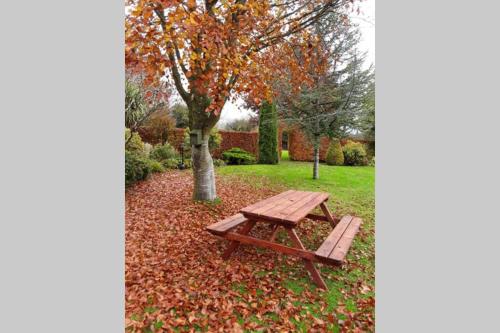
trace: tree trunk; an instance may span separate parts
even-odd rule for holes
[[[192,145],[192,166],[194,178],[194,183],[193,200],[212,201],[216,199],[215,175],[214,170],[213,161],[209,151],[209,147],[208,143],[209,139],[209,134],[203,135],[202,144],[199,146]]]
[[[314,145],[314,154],[313,161],[314,159],[313,170],[313,179],[319,179],[319,138],[317,137],[315,137],[313,147]]]
[[[209,140],[211,131],[221,116],[212,112],[206,112],[206,108],[210,105],[210,100],[207,96],[194,94],[192,100],[188,102],[189,116],[189,127],[192,134],[195,129],[201,131],[201,145],[191,141],[192,154],[192,166],[194,179],[193,200],[208,201],[212,201],[217,198],[216,193],[215,177],[213,161],[209,149]]]

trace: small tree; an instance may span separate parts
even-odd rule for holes
[[[143,137],[150,142],[154,143],[158,143],[165,144],[168,139],[168,135],[175,127],[175,122],[170,116],[167,110],[161,109],[151,114],[149,118],[140,129],[141,135],[145,135]]]
[[[356,120],[359,116],[361,100],[372,70],[362,70],[364,56],[359,54],[357,47],[360,37],[358,27],[350,22],[348,17],[334,13],[330,13],[313,24],[312,32],[317,39],[318,43],[312,52],[315,56],[315,61],[308,64],[304,62],[304,67],[313,78],[312,84],[304,84],[298,93],[292,89],[291,79],[287,80],[276,80],[275,88],[278,92],[278,106],[280,112],[289,123],[304,132],[312,144],[313,148],[313,179],[319,179],[319,153],[321,137],[328,136],[343,137],[356,128]],[[297,51],[295,56],[303,63],[302,53]]]
[[[144,75],[140,72],[126,71],[125,90],[125,127],[130,129],[131,134],[135,132],[147,122],[153,114],[165,107],[170,95],[169,87],[164,83],[150,84],[146,84],[144,80]],[[127,143],[132,138],[132,134],[126,139]]]
[[[187,128],[189,124],[189,115],[188,117],[189,111],[187,107],[188,106],[178,103],[171,108],[171,112],[174,119],[175,119],[177,129],[178,128]]]
[[[278,153],[278,142],[277,119],[277,114],[275,104],[264,101],[262,104],[259,115],[259,163],[266,164],[277,164],[279,160]]]
[[[344,155],[339,140],[335,138],[332,138],[327,152],[326,159],[326,163],[329,165],[343,165],[344,163]]]
[[[367,154],[369,158],[375,156],[375,84],[372,77],[372,80],[368,86],[367,90],[363,98],[362,103],[362,114],[360,118],[360,128],[365,139],[369,140],[369,143],[367,145]]]

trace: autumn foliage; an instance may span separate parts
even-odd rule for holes
[[[307,1],[303,0],[279,1],[247,0],[226,1],[210,0],[205,1],[185,0],[129,0],[126,24],[126,61],[128,66],[142,68],[151,80],[157,79],[169,73],[178,91],[188,105],[196,100],[197,95],[208,97],[210,102],[205,110],[219,113],[227,98],[240,94],[253,94],[257,102],[267,97],[271,99],[271,83],[279,74],[293,75],[293,82],[304,83],[311,79],[303,68],[316,61],[317,57],[312,57],[312,50],[318,47],[317,41],[308,29],[317,20],[328,13],[345,5],[352,1],[330,0]]]

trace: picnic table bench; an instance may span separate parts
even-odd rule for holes
[[[289,190],[241,209],[239,213],[207,227],[208,231],[215,235],[220,236],[231,241],[222,256],[227,260],[240,243],[258,246],[289,255],[300,257],[313,280],[320,288],[328,289],[314,263],[318,262],[333,265],[341,265],[362,222],[360,218],[349,216],[345,216],[340,219],[334,217],[330,212],[326,204],[329,197],[328,193]],[[314,252],[307,250],[302,243],[295,230],[299,223],[306,218],[322,221],[329,222],[333,229],[332,231],[318,249]],[[256,238],[248,235],[257,222],[265,222],[270,224],[272,232],[268,240]],[[285,229],[292,242],[293,247],[288,246],[275,242],[275,238],[280,227]],[[324,215],[310,213],[319,205]]]

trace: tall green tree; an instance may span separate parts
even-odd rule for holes
[[[314,79],[311,84],[304,84],[298,93],[292,90],[290,82],[282,81],[277,81],[278,101],[279,111],[283,118],[290,124],[302,130],[313,145],[313,179],[319,179],[319,153],[321,137],[326,136],[340,138],[346,136],[356,129],[361,110],[362,99],[371,75],[371,69],[363,70],[364,55],[358,51],[360,36],[359,28],[349,21],[347,14],[331,13],[314,24],[314,35],[319,41],[318,46],[315,50],[316,62],[307,67]],[[301,58],[300,51],[296,57]]]
[[[261,106],[259,114],[259,163],[264,164],[276,164],[279,162],[278,149],[278,128],[277,113],[275,104],[267,101],[264,101]]]

